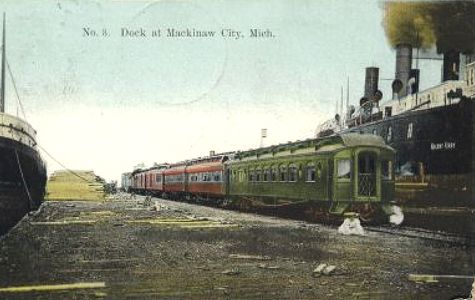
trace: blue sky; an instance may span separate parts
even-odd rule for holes
[[[169,162],[205,155],[210,150],[225,151],[258,147],[260,128],[268,128],[269,136],[264,143],[269,144],[311,137],[317,125],[335,114],[335,103],[340,97],[340,88],[350,77],[350,103],[357,104],[363,92],[364,68],[368,66],[380,66],[380,78],[392,78],[394,71],[394,52],[388,44],[382,27],[383,5],[378,1],[255,0],[187,1],[63,1],[5,0],[0,6],[7,15],[7,55],[29,122],[37,129],[39,143],[68,167],[75,169],[94,169],[96,173],[109,179],[115,179],[138,163]],[[218,32],[216,38],[125,38],[120,35],[121,28],[153,30],[171,28],[182,29],[191,28]],[[424,61],[419,65],[422,69],[422,87],[436,83],[439,78],[440,64]],[[7,111],[16,115],[16,102],[11,82],[7,81]],[[271,29],[275,38],[254,39],[249,37],[249,29]],[[245,37],[239,40],[220,38],[221,29],[241,30]],[[105,28],[110,34],[108,38],[83,36],[85,26],[100,32]],[[390,94],[390,81],[380,81],[385,98]],[[61,168],[45,156],[50,171]]]

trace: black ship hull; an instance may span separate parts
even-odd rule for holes
[[[43,200],[45,193],[45,187],[47,178],[45,165],[36,149],[14,140],[0,136],[0,235],[6,232],[18,222],[26,213],[39,207]]]
[[[413,111],[352,127],[347,131],[377,134],[383,136],[389,145],[397,151],[395,164],[396,184],[396,197],[400,203],[406,206],[441,207],[473,207],[472,182],[473,142],[473,116],[475,108],[473,99],[465,99],[459,103],[425,110]]]

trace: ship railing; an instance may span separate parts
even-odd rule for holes
[[[28,146],[33,147],[36,145],[36,132],[31,125],[21,119],[11,115],[3,113],[0,113],[0,137],[7,138],[19,142]]]

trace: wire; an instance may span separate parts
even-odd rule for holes
[[[36,145],[46,154],[52,159],[66,170],[72,174],[85,181],[86,182],[90,182],[90,180],[88,180],[67,167],[63,164],[60,162],[47,151],[42,147],[38,144]],[[24,119],[27,120],[23,105],[19,96],[18,90],[16,86],[16,82],[15,81],[9,64],[7,60],[7,66],[13,85],[17,98],[20,107],[23,115]],[[30,199],[31,202],[31,198],[28,192]],[[21,173],[22,175],[22,179],[23,177],[23,173]],[[18,158],[18,153],[17,155],[17,160]],[[20,169],[21,171],[21,167],[20,165]]]
[[[9,64],[7,60],[7,66],[11,80],[12,80],[13,85],[17,98],[18,102],[22,112],[23,116],[24,119],[27,120],[23,105],[20,99],[16,84]]]
[[[24,186],[29,200],[30,208],[30,210],[32,206],[33,208],[34,203],[31,197],[26,181],[24,177],[24,176],[21,164],[17,150],[15,150],[15,153],[19,169],[20,173],[23,183]]]
[[[57,163],[67,171],[79,178],[85,181],[85,182],[89,182],[91,181],[83,177],[67,167],[59,161],[41,146],[38,144],[36,145],[47,155],[53,160]]]
[[[68,168],[54,157],[45,149],[38,144],[36,144],[41,150],[57,163],[61,166],[67,171],[81,179],[85,181],[85,182],[89,182],[91,181],[87,179],[78,174],[72,170]],[[7,60],[7,66],[9,73],[10,77],[12,81],[16,96],[24,118],[27,122],[27,120],[23,105],[19,96],[18,90],[9,64]],[[30,203],[32,203],[32,200],[25,181],[21,167],[18,155],[16,152],[17,160],[19,165],[22,178],[25,185],[28,196],[30,200]]]

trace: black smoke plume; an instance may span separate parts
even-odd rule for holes
[[[430,2],[426,1],[389,1],[385,3],[385,9],[384,28],[389,41],[392,46],[403,43],[410,44],[414,47],[429,48],[435,45],[439,53],[451,51],[455,51],[467,53],[475,53],[475,1],[434,1]]]

